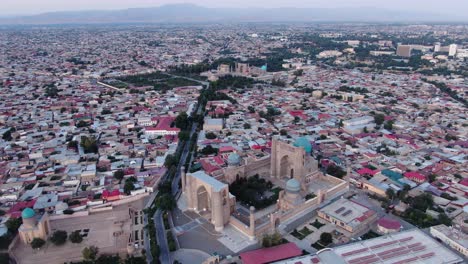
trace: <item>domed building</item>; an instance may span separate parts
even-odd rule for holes
[[[241,163],[241,158],[238,154],[233,152],[234,153],[232,153],[228,156],[227,161],[229,166],[239,166]]]
[[[34,238],[40,238],[46,240],[50,232],[50,227],[49,223],[48,214],[46,213],[42,215],[37,215],[33,209],[29,208],[25,208],[22,212],[21,216],[24,223],[19,227],[18,231],[20,238],[22,242],[27,244],[31,243]]]
[[[291,193],[296,194],[294,193],[299,193],[301,189],[301,186],[299,181],[295,179],[291,179],[287,181],[285,190],[286,190],[287,193]]]
[[[293,146],[298,147],[302,147],[306,152],[310,154],[312,151],[312,145],[309,140],[305,137],[300,137],[296,139],[296,140],[293,144]]]
[[[300,204],[303,203],[303,199],[301,195],[300,194],[301,189],[301,185],[299,181],[296,179],[291,179],[286,182],[286,186],[284,191],[282,193],[281,191],[280,200],[280,207],[284,210],[286,210],[294,208]]]

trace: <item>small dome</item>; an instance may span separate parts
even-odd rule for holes
[[[293,146],[297,147],[301,147],[305,149],[306,153],[311,153],[312,149],[312,146],[310,142],[307,138],[303,137],[298,137],[300,138],[297,138],[293,145]]]
[[[32,218],[35,216],[35,211],[32,209],[30,208],[26,208],[23,210],[21,215],[23,219],[27,219]]]
[[[291,179],[287,181],[286,186],[286,191],[289,192],[296,193],[300,191],[301,189],[301,185],[299,181],[295,179]]]
[[[236,153],[231,153],[228,157],[227,162],[228,160],[228,165],[229,165],[233,166],[240,165],[241,161],[241,157]]]

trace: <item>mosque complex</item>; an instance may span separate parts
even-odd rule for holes
[[[280,224],[297,218],[305,213],[316,210],[322,205],[342,195],[348,191],[348,182],[344,180],[325,174],[319,170],[317,161],[312,155],[312,145],[305,137],[300,137],[292,143],[275,136],[272,142],[271,153],[257,158],[236,153],[231,153],[228,158],[228,166],[216,174],[210,175],[203,171],[199,171],[192,173],[182,174],[182,183],[183,197],[187,204],[187,210],[194,211],[207,218],[214,226],[216,231],[221,232],[228,224],[254,240],[260,238],[265,234],[276,232]],[[273,186],[270,190],[279,190],[278,197],[275,203],[265,208],[249,207],[230,192],[230,186],[241,179],[249,180],[252,176],[264,182],[271,182]]]

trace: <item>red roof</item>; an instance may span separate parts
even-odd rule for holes
[[[418,181],[419,182],[425,181],[426,179],[426,177],[425,176],[420,174],[416,172],[408,172],[404,173],[404,176],[409,179]]]
[[[390,219],[388,218],[382,218],[378,220],[378,225],[383,227],[387,229],[389,229],[396,230],[401,228],[401,225],[399,221]]]
[[[118,189],[117,189],[115,190],[114,190],[110,192],[108,190],[104,190],[102,194],[102,198],[104,199],[112,197],[115,197],[120,195],[120,193]]]
[[[222,146],[224,147],[220,147],[219,150],[220,153],[229,152],[231,152],[235,150],[235,148],[231,146]]]
[[[468,186],[468,178],[465,178],[459,182],[461,184],[465,186]]]
[[[268,263],[290,258],[295,257],[302,255],[302,250],[298,248],[296,244],[291,242],[292,243],[283,244],[278,246],[267,248],[260,249],[242,253],[240,255],[241,259],[244,264],[259,264]]]
[[[370,175],[374,176],[378,171],[379,170],[372,170],[368,168],[362,168],[358,170],[357,173],[361,175]]]
[[[17,218],[21,217],[21,213],[23,209],[28,208],[33,208],[36,202],[36,199],[34,199],[30,201],[23,201],[15,203],[9,210],[8,213],[12,218]]]

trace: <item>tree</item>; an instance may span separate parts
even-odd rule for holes
[[[386,194],[388,198],[388,199],[392,200],[394,199],[396,195],[395,191],[391,188],[389,188],[386,190]]]
[[[126,181],[124,186],[124,190],[125,194],[130,195],[131,191],[135,190],[135,187],[133,182],[131,181]]]
[[[76,231],[74,231],[70,234],[69,239],[71,242],[77,244],[82,242],[83,240],[83,238],[78,230]]]
[[[209,132],[205,134],[205,137],[208,139],[216,139],[217,138],[216,134],[212,132]]]
[[[113,177],[118,180],[119,180],[119,182],[123,179],[124,175],[124,171],[122,170],[118,170],[113,173]]]
[[[182,112],[176,117],[175,122],[175,126],[180,129],[183,130],[185,130],[188,126],[188,116],[186,112]]]
[[[82,251],[82,255],[84,259],[88,261],[92,261],[95,260],[98,254],[99,250],[96,246],[91,246],[89,247],[85,247]]]
[[[53,244],[59,246],[65,244],[65,243],[67,239],[67,232],[62,230],[56,230],[52,235],[50,239]]]
[[[245,128],[243,129],[250,129],[251,127],[252,126],[248,123],[244,123],[243,127]]]
[[[43,239],[39,238],[34,238],[31,243],[31,247],[34,249],[39,249],[43,246],[45,245],[45,241]]]
[[[434,204],[432,195],[428,193],[423,193],[423,194],[416,196],[411,200],[412,207],[419,210],[424,212],[424,211],[428,210],[426,209],[433,206],[433,204]]]
[[[2,139],[6,141],[10,141],[12,140],[11,131],[12,130],[8,130],[5,132],[4,133],[2,137]]]
[[[264,235],[262,239],[262,246],[266,248],[271,247],[271,239],[269,235]]]
[[[157,198],[155,203],[157,207],[164,211],[172,211],[176,206],[176,202],[174,198],[171,193],[166,193]]]
[[[322,245],[328,245],[332,243],[333,241],[332,234],[327,232],[325,232],[320,235],[320,241]]]
[[[178,138],[182,141],[186,141],[190,139],[190,132],[186,131],[180,131],[178,135]]]
[[[9,232],[13,234],[16,234],[19,228],[22,224],[23,223],[21,218],[10,218],[5,224]]]
[[[165,161],[164,165],[165,165],[166,168],[169,168],[174,165],[176,166],[178,163],[178,162],[177,158],[173,155],[167,155]]]
[[[327,167],[326,172],[328,174],[341,179],[342,178],[346,175],[346,172],[344,171],[339,167],[332,164]]]
[[[218,154],[216,153],[218,153],[218,149],[217,148],[213,148],[211,145],[207,145],[207,146],[203,148],[200,152],[204,155]]]
[[[88,137],[84,136],[81,138],[81,142],[80,144],[83,148],[85,153],[97,153],[98,151],[98,147],[96,139],[93,137]]]
[[[431,183],[435,181],[437,177],[437,175],[435,174],[430,174],[428,177],[429,182]]]
[[[452,225],[452,220],[444,213],[440,213],[438,217],[438,219],[440,223],[445,225],[450,226]]]
[[[390,120],[388,121],[384,124],[384,129],[388,130],[392,130],[393,128],[393,121]]]
[[[382,114],[378,114],[374,115],[374,122],[378,125],[382,125],[385,120],[385,116]]]

